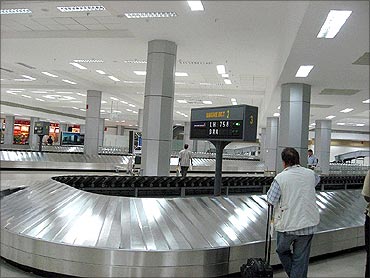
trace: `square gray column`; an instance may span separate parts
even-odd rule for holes
[[[98,142],[98,146],[103,146],[104,144],[104,138],[105,124],[105,120],[104,118],[100,118],[99,121],[99,127]]]
[[[283,168],[280,155],[283,149],[287,147],[291,147],[296,149],[300,156],[300,163],[303,167],[307,165],[308,136],[309,128],[310,106],[311,89],[310,85],[298,83],[289,83],[281,85],[281,98],[280,121],[278,142],[277,167],[279,173]]]
[[[279,129],[279,118],[277,117],[267,117],[267,120],[266,133],[264,158],[265,164],[265,170],[268,171],[276,171],[277,167],[276,163],[277,163],[278,160],[277,155],[278,135]]]
[[[261,128],[261,131],[259,135],[260,150],[259,155],[260,161],[265,161],[265,150],[266,144],[265,146],[266,136],[266,128]]]
[[[330,154],[331,135],[331,131],[332,121],[330,120],[315,120],[315,135],[314,150],[314,154],[318,159],[318,169],[321,170],[321,173],[327,175],[329,174]]]
[[[162,40],[153,40],[148,43],[148,52],[146,76],[144,104],[144,112],[143,129],[142,164],[143,174],[150,176],[169,176],[173,122],[174,83],[175,75],[177,45],[173,42]]]
[[[39,136],[36,134],[34,132],[35,123],[39,121],[40,119],[35,117],[31,117],[30,121],[30,125],[29,140],[29,144],[32,150],[33,149],[38,148],[39,140]]]
[[[101,100],[102,92],[94,90],[87,90],[86,114],[85,126],[84,149],[84,154],[89,155],[98,155],[99,137],[100,116]]]
[[[4,145],[13,145],[14,137],[14,129],[15,117],[13,116],[6,116],[5,121],[5,126],[4,141]]]
[[[193,151],[193,140],[190,140],[190,131],[191,123],[189,122],[185,122],[184,125],[184,130],[183,143],[184,145],[187,144],[189,145],[191,151]]]

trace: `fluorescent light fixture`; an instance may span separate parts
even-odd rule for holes
[[[82,103],[82,101],[76,100],[73,100],[69,102],[73,103]]]
[[[126,111],[130,112],[134,111],[131,109],[126,109]]]
[[[218,74],[225,74],[226,72],[225,66],[223,65],[218,65],[216,66]]]
[[[68,80],[64,79],[62,81],[67,83],[75,85],[76,84],[78,83]]]
[[[361,102],[363,103],[370,103],[370,99],[368,99],[363,101]]]
[[[360,127],[365,126],[365,124],[361,124],[363,123],[359,124],[356,124],[356,126]]]
[[[279,106],[277,108],[279,111],[281,107]]]
[[[137,107],[133,104],[127,104],[131,107]]]
[[[110,97],[111,101],[112,100],[118,101],[119,99],[114,97]]]
[[[96,72],[102,75],[105,75],[106,73],[104,71],[100,70],[96,70]]]
[[[176,85],[185,85],[187,83],[183,82],[175,82]]]
[[[101,104],[106,104],[108,102],[103,100],[102,99]]]
[[[56,78],[57,77],[59,76],[52,74],[48,72],[42,72],[42,74],[52,77]]]
[[[107,77],[114,81],[118,82],[121,81],[117,78],[113,76],[109,76]]]
[[[134,125],[130,124],[128,125],[131,127]]]
[[[188,75],[188,73],[182,72],[175,72],[175,76],[180,77],[187,77]]]
[[[137,111],[133,111],[134,114],[138,114],[138,112]]]
[[[131,84],[143,84],[146,82],[142,81],[123,81],[124,83]]]
[[[342,126],[346,125],[344,124],[346,123],[338,122],[337,125]]]
[[[178,103],[181,103],[184,104],[188,102],[185,100],[177,100]]]
[[[128,104],[128,102],[124,101],[119,101],[124,104]]]
[[[78,68],[83,70],[87,69],[87,68],[83,66],[78,63],[72,62],[73,63],[68,63],[71,65]]]
[[[33,81],[34,80],[23,78],[25,79],[14,79],[14,81],[21,82]]]
[[[187,1],[188,4],[192,11],[204,11],[204,8],[201,1]]]
[[[148,62],[145,60],[140,60],[134,59],[136,60],[124,60],[124,63],[128,63],[139,64],[145,64]]]
[[[34,98],[39,101],[44,102],[45,100],[38,98]]]
[[[80,96],[86,97],[86,94],[79,93],[75,93]]]
[[[122,111],[118,110],[114,110],[111,112],[116,113],[122,113]]]
[[[343,113],[348,113],[354,110],[353,108],[346,108],[346,109],[339,111]]]
[[[125,120],[120,121],[123,122],[125,122]]]
[[[337,116],[331,115],[329,116],[327,116],[326,119],[332,119],[336,117]]]
[[[36,80],[36,78],[26,75],[20,75],[23,77],[30,80]]]
[[[280,115],[280,113],[274,113],[273,116],[275,117],[279,117]]]
[[[82,63],[101,63],[105,62],[103,60],[93,59],[77,59],[72,61],[75,61],[73,62]]]
[[[338,10],[330,10],[330,11],[320,31],[317,36],[317,38],[334,38],[340,30],[350,15],[351,15],[352,11]]]
[[[234,102],[237,100],[235,98],[231,98],[231,101]]]
[[[134,19],[149,18],[166,18],[175,17],[178,15],[174,12],[135,12],[131,13],[124,13],[125,16],[130,19]]]
[[[80,109],[77,107],[72,107],[73,109],[78,110]]]
[[[229,85],[232,84],[231,80],[227,79],[224,79],[224,83]]]
[[[22,97],[29,98],[33,98],[31,96],[27,95],[22,95]]]
[[[18,14],[28,14],[32,13],[32,11],[28,9],[22,8],[20,9],[1,9],[0,12],[1,15]]]
[[[104,6],[98,5],[96,6],[62,6],[58,6],[57,9],[61,12],[79,12],[96,11],[102,11],[106,10]]]
[[[24,91],[26,89],[15,89],[13,88],[10,90],[15,91]]]
[[[212,101],[203,101],[203,104],[212,104]]]
[[[221,75],[223,76],[221,77],[225,78],[229,78],[229,74],[225,74],[227,73]]]
[[[316,123],[312,123],[309,125],[313,126],[316,126]]]
[[[145,76],[146,75],[146,71],[134,71],[134,72],[136,75]]]
[[[296,77],[307,77],[312,69],[313,69],[314,66],[312,65],[302,65],[298,70],[295,76]]]
[[[78,109],[85,112],[87,110],[82,108],[80,109]]]
[[[209,83],[200,83],[200,85],[202,85],[209,86],[213,84]]]
[[[59,92],[57,92],[55,93],[62,94],[73,94],[73,92],[57,91]]]
[[[16,92],[8,91],[6,93],[14,95],[18,95],[17,94]]]
[[[234,101],[233,100],[232,105],[237,105],[237,103],[238,102]]]

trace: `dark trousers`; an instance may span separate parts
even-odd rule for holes
[[[182,177],[186,177],[189,166],[181,166],[181,173]]]
[[[366,264],[365,277],[370,277],[370,244],[369,240],[370,234],[370,218],[367,214],[366,216],[365,225],[365,247],[367,254],[367,260]]]

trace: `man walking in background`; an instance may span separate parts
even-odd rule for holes
[[[308,150],[307,163],[309,168],[312,169],[316,167],[318,163],[318,160],[316,156],[314,156],[312,149],[310,149]]]
[[[277,252],[284,269],[290,278],[300,278],[307,277],[311,243],[313,236],[317,229],[320,219],[319,210],[316,203],[316,199],[315,186],[319,183],[320,179],[313,171],[300,166],[299,155],[297,151],[293,148],[285,148],[281,154],[284,170],[276,176],[267,194],[267,200],[271,205],[275,206],[274,213],[273,226],[277,233]]]
[[[188,169],[189,169],[190,165],[192,165],[192,153],[189,149],[188,151],[188,144],[185,144],[183,150],[179,152],[179,157],[178,155],[179,160],[179,164],[181,168],[181,173],[182,177],[186,177]]]

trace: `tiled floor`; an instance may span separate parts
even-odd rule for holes
[[[365,251],[361,250],[360,251],[356,251],[317,261],[311,263],[309,267],[309,272],[308,277],[364,277],[365,255]],[[32,273],[26,272],[17,268],[1,259],[0,262],[0,277],[42,277],[36,275]],[[274,277],[288,277],[283,270],[279,269],[280,270],[274,271]]]

